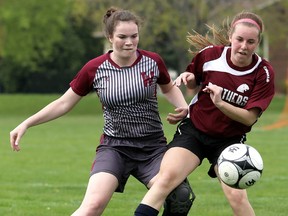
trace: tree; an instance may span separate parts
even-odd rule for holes
[[[99,23],[107,9],[112,6],[133,11],[142,17],[144,21],[144,25],[140,32],[140,43],[138,47],[159,53],[165,61],[168,67],[180,72],[184,70],[191,58],[188,52],[188,44],[186,41],[187,32],[194,26],[198,18],[205,19],[205,15],[207,12],[206,0],[201,0],[197,1],[191,0],[182,1],[170,0],[139,1],[133,0],[107,0],[103,1],[95,0],[86,1],[88,2],[94,14],[90,17],[94,17],[94,21]],[[98,28],[98,32],[102,30]]]
[[[37,67],[35,63],[40,59],[45,59],[51,56],[53,44],[60,41],[63,37],[62,32],[63,29],[67,28],[66,15],[68,11],[66,1],[51,0],[45,1],[29,0],[22,1],[20,2],[16,0],[9,0],[2,3],[0,10],[0,16],[1,24],[4,26],[2,30],[2,36],[1,40],[4,41],[2,49],[2,57],[7,58],[12,58],[16,63],[33,68]]]
[[[113,6],[134,11],[144,19],[144,25],[140,32],[140,41],[139,48],[155,51],[161,55],[169,68],[175,70],[179,73],[185,70],[192,57],[188,51],[189,45],[186,40],[187,34],[194,29],[201,34],[205,34],[207,30],[205,24],[212,24],[221,25],[224,19],[243,10],[258,11],[266,23],[274,23],[267,28],[270,42],[276,41],[280,39],[287,43],[286,13],[288,4],[285,0],[189,0],[182,1],[176,0],[158,0],[148,1],[126,0],[49,0],[45,1],[31,0],[20,1],[14,0],[0,0],[0,91],[13,92],[61,92],[67,88],[67,84],[84,63],[90,59],[103,53],[103,46],[105,39],[102,29],[103,16],[108,8]],[[271,12],[276,16],[272,16],[270,11],[262,8],[275,3],[280,4]]]
[[[75,7],[76,1],[56,0],[43,1],[29,0],[19,3],[19,1],[11,0],[8,2],[1,2],[0,15],[1,28],[0,33],[0,69],[1,73],[0,80],[0,91],[13,92],[61,92],[66,89],[69,82],[80,68],[84,62],[102,52],[103,48],[101,40],[93,38],[92,33],[93,25],[87,17],[80,16],[78,12],[85,13],[85,7]]]

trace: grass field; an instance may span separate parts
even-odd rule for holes
[[[62,216],[69,215],[79,206],[86,188],[90,168],[102,129],[103,122],[101,108],[97,100],[96,96],[90,95],[83,99],[77,107],[69,114],[57,120],[29,129],[21,142],[21,151],[16,153],[11,150],[9,142],[9,133],[16,125],[51,101],[55,99],[60,95],[0,95],[0,183],[0,216]],[[288,216],[288,193],[287,184],[288,180],[287,167],[288,161],[287,157],[288,149],[288,127],[266,131],[263,127],[277,121],[280,113],[284,106],[285,97],[276,96],[270,107],[264,114],[249,135],[247,143],[253,145],[262,155],[264,162],[264,171],[261,180],[254,186],[248,189],[249,198],[258,216]],[[197,197],[190,214],[200,216],[219,216],[232,215],[229,207],[216,180],[207,176],[208,163],[205,161],[189,178],[191,184]],[[103,215],[108,216],[127,216],[131,215],[146,191],[145,187],[138,182],[134,178],[130,178],[124,193],[114,195]],[[172,108],[160,97],[160,108],[163,119]],[[171,140],[176,126],[166,124],[164,119],[164,127],[167,138]]]

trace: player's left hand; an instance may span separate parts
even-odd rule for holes
[[[169,113],[166,119],[170,124],[176,124],[180,121],[187,116],[188,112],[188,107],[178,107],[180,108],[176,108],[175,111],[177,113]]]

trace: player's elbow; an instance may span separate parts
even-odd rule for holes
[[[260,115],[261,111],[261,110],[257,108],[253,108],[249,110],[248,111],[248,115],[246,116],[244,124],[247,126],[249,126],[249,127],[255,124],[257,121]]]
[[[258,119],[258,117],[252,116],[247,116],[246,118],[241,121],[241,123],[245,125],[246,126],[250,127],[256,123]]]
[[[249,121],[244,122],[244,125],[249,127],[253,125],[257,122],[257,120],[253,121],[255,120],[250,121],[252,120],[247,120]]]

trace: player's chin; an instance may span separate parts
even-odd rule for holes
[[[132,56],[130,55],[136,52],[136,49],[134,48],[130,48],[132,49],[123,49],[122,51],[123,55],[130,56]]]

